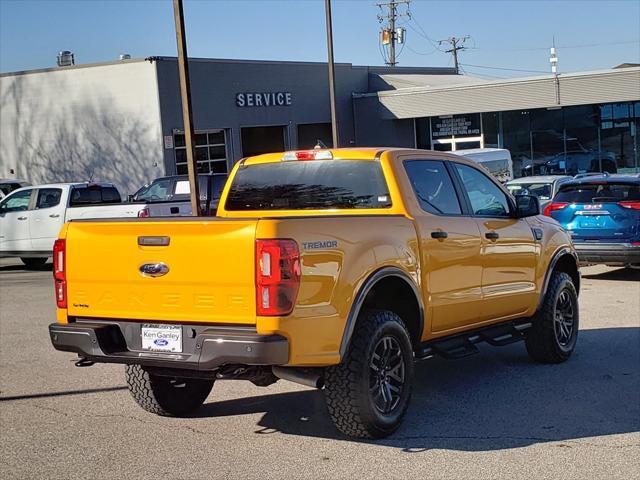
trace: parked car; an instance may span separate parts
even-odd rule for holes
[[[13,191],[0,202],[0,257],[19,257],[27,267],[36,267],[44,264],[52,254],[53,245],[62,225],[70,220],[92,218],[125,217],[136,217],[144,205],[140,205],[121,203],[121,197],[115,186],[109,183],[60,183],[21,188]]]
[[[509,150],[496,148],[480,148],[476,149],[458,150],[454,153],[470,159],[486,168],[490,173],[502,183],[506,182],[513,179],[513,164]]]
[[[297,151],[248,158],[234,168],[215,218],[72,222],[63,228],[55,246],[54,267],[58,322],[49,327],[54,348],[80,354],[79,366],[100,362],[124,363],[128,387],[135,401],[147,411],[161,415],[187,416],[202,405],[217,380],[242,379],[264,387],[280,378],[323,388],[329,413],[337,428],[349,436],[384,437],[399,427],[411,397],[414,360],[439,355],[453,359],[476,353],[478,341],[500,346],[523,339],[533,360],[554,364],[568,359],[575,347],[578,331],[578,293],[580,280],[574,248],[567,233],[555,222],[540,215],[537,198],[529,196],[512,197],[484,168],[461,156],[431,151],[374,148]]]
[[[575,175],[583,173],[593,172],[604,173],[617,173],[617,168],[615,155],[609,152],[600,152],[588,150],[578,150],[554,155],[550,158],[537,161],[533,166],[529,165],[522,170],[525,176],[537,174],[542,175]]]
[[[0,179],[0,200],[16,189],[31,185],[31,184],[25,181],[16,179]]]
[[[532,195],[537,197],[540,203],[540,208],[543,209],[550,202],[557,192],[562,184],[573,179],[573,177],[564,175],[547,175],[545,176],[538,176],[524,177],[512,180],[506,183],[506,187],[514,196],[519,195]]]
[[[139,212],[139,217],[191,216],[192,210],[190,199],[190,185],[187,175],[179,175],[158,178],[143,187],[130,197],[130,202],[144,202],[148,205]],[[202,215],[215,215],[221,194],[227,179],[227,174],[198,174],[199,186],[200,206]]]
[[[601,174],[585,176],[563,184],[551,203],[545,207],[544,214],[557,220],[570,234],[582,264],[603,264],[615,266],[623,266],[640,267],[640,176]]]

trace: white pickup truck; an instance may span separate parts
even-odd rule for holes
[[[43,265],[52,254],[53,245],[63,224],[73,219],[98,218],[137,217],[146,204],[122,203],[120,194],[114,185],[109,183],[60,183],[26,187],[15,190],[0,201],[0,257],[19,257],[26,266],[32,268]]]

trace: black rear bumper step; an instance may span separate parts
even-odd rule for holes
[[[486,327],[454,336],[441,339],[436,339],[423,343],[416,352],[416,359],[426,359],[438,355],[444,358],[451,359],[456,359],[463,358],[478,353],[477,343],[486,342],[493,346],[503,346],[524,340],[524,332],[532,326],[530,320],[523,320],[521,321],[513,321],[503,324]]]

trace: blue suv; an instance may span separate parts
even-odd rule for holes
[[[570,233],[581,264],[605,264],[615,266],[623,266],[640,267],[640,175],[633,176],[598,174],[576,179],[563,184],[551,202],[544,209],[543,213],[556,220]]]

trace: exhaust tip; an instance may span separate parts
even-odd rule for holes
[[[310,387],[320,389],[324,387],[324,383],[323,369],[319,368],[282,367],[278,366],[273,366],[272,371],[275,376],[279,378]]]

